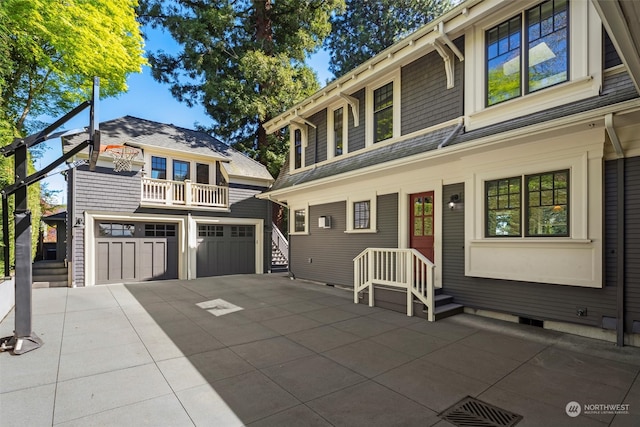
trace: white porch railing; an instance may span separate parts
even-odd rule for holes
[[[214,185],[194,183],[188,180],[184,181],[174,181],[150,178],[142,177],[141,202],[146,203],[166,205],[204,206],[228,208],[228,187]]]
[[[368,288],[369,298],[369,306],[374,307],[374,285],[383,285],[402,288],[407,290],[407,316],[413,316],[413,296],[417,297],[427,308],[429,321],[435,321],[434,308],[434,264],[415,249],[367,248],[358,255],[354,260],[354,303],[358,303],[358,296],[360,292]]]
[[[288,264],[289,246],[288,241],[280,230],[275,223],[272,223],[272,241],[278,248],[280,252]]]

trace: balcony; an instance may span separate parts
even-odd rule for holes
[[[228,209],[229,205],[228,198],[228,187],[224,186],[194,183],[188,180],[184,181],[173,181],[143,177],[141,183],[141,204],[149,206],[168,206],[177,207],[181,206],[190,207],[204,207]]]

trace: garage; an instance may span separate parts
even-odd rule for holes
[[[96,284],[103,284],[155,280],[174,279],[178,278],[178,250],[177,225],[170,223],[103,222],[97,222],[95,228],[96,264]]]
[[[197,277],[205,277],[235,274],[256,274],[256,258],[255,225],[198,224],[197,253],[197,264],[196,273]]]

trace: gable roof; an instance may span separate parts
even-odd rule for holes
[[[266,167],[207,133],[130,116],[123,117],[100,123],[101,145],[126,145],[143,149],[148,147],[164,149],[221,160],[223,166],[230,176],[272,181],[273,179]],[[87,138],[87,131],[63,138],[63,149],[66,151]]]

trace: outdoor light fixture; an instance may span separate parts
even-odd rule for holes
[[[450,196],[449,204],[449,208],[453,210],[455,207],[457,202],[459,202],[459,196],[458,194],[454,194]]]

